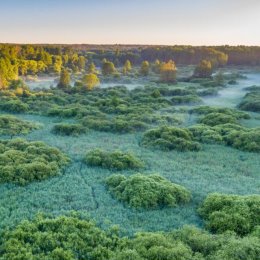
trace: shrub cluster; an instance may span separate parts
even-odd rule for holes
[[[235,109],[218,107],[204,106],[200,106],[190,110],[191,113],[195,113],[201,115],[207,115],[213,113],[220,113],[222,114],[231,116],[237,119],[237,120],[242,119],[250,119],[250,115],[248,113]]]
[[[119,200],[127,204],[132,207],[137,208],[152,208],[161,207],[165,206],[174,207],[178,204],[185,203],[189,202],[191,198],[191,194],[187,189],[182,186],[172,183],[166,179],[159,175],[155,174],[151,175],[135,174],[127,178],[123,175],[119,174],[114,174],[106,179],[106,183],[110,192]]]
[[[28,111],[29,110],[29,106],[25,103],[19,100],[20,99],[15,100],[17,99],[13,100],[7,100],[0,103],[0,110],[7,112],[16,113],[24,113]]]
[[[211,126],[214,126],[222,124],[228,124],[226,123],[233,124],[238,124],[237,118],[231,115],[226,114],[222,113],[214,112],[212,113],[206,114],[203,118],[199,120],[200,123]]]
[[[7,135],[11,136],[18,135],[27,134],[32,131],[39,128],[39,127],[37,124],[27,121],[22,120],[17,118],[13,116],[7,115],[4,115],[0,116],[0,135]]]
[[[22,139],[0,141],[0,183],[15,183],[20,185],[24,185],[31,182],[36,181],[43,180],[47,178],[58,174],[60,168],[69,162],[69,158],[56,148],[51,147],[42,142],[29,142]]]
[[[142,168],[144,167],[144,163],[139,159],[131,153],[119,151],[110,152],[99,149],[95,149],[95,150],[90,151],[86,156],[84,160],[88,165],[93,166],[99,166],[104,168],[120,170],[129,169],[137,169]]]
[[[248,111],[256,112],[260,112],[260,90],[258,87],[258,89],[250,91],[250,92],[246,94],[241,102],[238,107],[243,110]]]
[[[200,97],[196,95],[187,95],[185,96],[175,96],[171,98],[172,103],[173,105],[190,104],[198,104],[202,103],[202,101]]]
[[[199,142],[206,143],[224,143],[227,145],[243,151],[256,152],[260,152],[260,128],[246,128],[236,124],[231,124],[222,124],[211,127],[211,126],[200,124],[202,125],[195,125],[189,128],[189,129],[193,136],[195,140]]]
[[[118,236],[118,228],[111,228],[104,232],[91,221],[75,216],[62,216],[55,218],[49,218],[38,215],[33,221],[24,221],[12,230],[7,230],[3,232],[0,238],[0,247],[1,253],[0,260],[20,260],[25,259],[58,260],[80,260],[86,259],[99,260],[103,259],[112,260],[156,260],[160,259],[185,260],[258,260],[260,253],[260,237],[254,234],[241,238],[229,233],[222,235],[214,235],[207,232],[191,226],[186,226],[178,230],[166,233],[162,232],[145,232],[136,234],[131,238]]]
[[[201,215],[206,221],[207,228],[213,232],[222,233],[228,231],[233,231],[242,236],[246,235],[252,232],[256,227],[260,225],[260,220],[259,216],[260,212],[260,195],[243,196],[233,195],[227,195],[214,193],[209,195],[204,201],[199,211]]]
[[[86,132],[86,128],[84,127],[80,124],[74,124],[60,123],[62,124],[58,124],[54,125],[54,126],[52,130],[53,133],[58,135],[73,136],[77,136]]]
[[[148,127],[147,124],[141,121],[135,120],[134,118],[127,120],[127,117],[118,116],[120,117],[115,117],[109,120],[108,118],[91,117],[87,117],[82,119],[82,124],[88,128],[91,129],[99,131],[109,132],[116,133],[126,133],[145,130]]]
[[[141,144],[147,147],[154,147],[158,149],[169,151],[169,150],[188,151],[197,151],[201,149],[201,145],[195,140],[190,130],[183,128],[171,127],[165,126],[149,130],[145,132],[142,139]]]

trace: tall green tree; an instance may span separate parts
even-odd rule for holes
[[[70,75],[67,69],[62,69],[60,76],[60,79],[57,87],[61,89],[68,89],[70,85],[70,81],[71,81]]]
[[[213,72],[213,67],[211,61],[207,60],[202,60],[197,66],[194,71],[194,75],[193,75],[194,77],[203,78],[207,78],[211,77],[211,76]]]
[[[104,61],[102,65],[102,73],[104,76],[108,76],[114,74],[116,70],[114,65],[113,62],[108,61]]]
[[[128,60],[127,59],[123,67],[123,74],[126,75],[131,72],[132,68],[131,62]]]
[[[87,74],[83,76],[82,81],[83,86],[85,90],[92,90],[101,83],[100,82],[100,81],[97,75],[92,73],[88,74]]]
[[[139,70],[140,74],[140,75],[145,76],[147,76],[149,74],[150,66],[149,62],[147,61],[143,61],[141,65],[140,72]]]

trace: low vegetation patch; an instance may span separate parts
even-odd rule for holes
[[[256,227],[260,225],[259,211],[260,209],[260,195],[241,196],[235,195],[229,195],[219,194],[215,193],[208,196],[203,203],[199,211],[201,215],[206,221],[207,228],[213,232],[222,233],[228,231],[233,231],[242,236],[246,235],[252,232]]]
[[[120,170],[129,169],[136,169],[143,168],[144,164],[141,160],[131,153],[127,152],[117,151],[110,152],[99,149],[95,149],[87,154],[84,160],[88,165],[93,166],[99,166],[104,168]]]
[[[200,123],[211,126],[214,126],[224,124],[228,124],[226,123],[233,124],[238,124],[237,118],[231,115],[226,114],[222,113],[214,112],[206,115],[201,119],[199,121]]]
[[[150,175],[136,174],[129,177],[125,177],[124,175],[117,174],[119,175],[114,174],[106,179],[106,183],[110,192],[119,200],[127,204],[131,207],[138,208],[154,208],[167,206],[174,207],[178,204],[186,203],[190,201],[191,197],[190,193],[187,189],[182,186],[172,183],[166,179],[161,176],[156,174]]]
[[[23,135],[27,134],[32,131],[39,128],[39,125],[36,124],[28,121],[26,121],[19,119],[16,117],[8,115],[3,115],[1,116],[0,117],[0,135],[7,135],[11,136],[18,135]]]
[[[0,260],[29,259],[77,260],[84,259],[98,260],[102,259],[113,260],[156,260],[160,259],[185,260],[258,260],[260,253],[260,238],[254,233],[242,238],[230,233],[223,235],[216,235],[200,229],[190,226],[168,232],[144,232],[135,234],[132,238],[124,237],[120,237],[118,233],[118,228],[112,227],[108,230],[104,231],[97,227],[94,222],[74,215],[52,218],[39,215],[32,221],[23,221],[14,229],[4,231],[0,238],[1,253]]]
[[[24,113],[28,111],[29,110],[29,106],[25,103],[24,103],[18,99],[16,100],[8,100],[1,102],[0,106],[0,110],[7,112],[14,113]]]
[[[185,96],[175,96],[171,98],[171,100],[174,105],[189,104],[198,104],[202,103],[202,101],[200,97],[196,95],[187,95]]]
[[[84,127],[80,124],[74,124],[60,123],[62,124],[57,124],[53,127],[52,132],[55,134],[59,135],[72,136],[77,136],[86,133],[86,128]]]
[[[243,151],[256,152],[260,152],[260,128],[246,128],[236,124],[226,123],[228,124],[220,124],[212,127],[207,125],[200,124],[189,127],[190,132],[191,131],[194,138],[196,141],[204,143],[223,143],[227,145]]]
[[[255,89],[244,96],[243,100],[241,102],[238,107],[243,110],[247,111],[256,112],[260,112],[260,88],[258,87],[259,88],[255,90]]]
[[[184,128],[170,127],[166,126],[162,126],[162,127],[157,128],[146,131],[143,136],[141,143],[141,145],[148,147],[152,147],[163,150],[170,151],[168,150],[189,151],[197,151],[201,149],[201,145],[195,140],[190,130]]]
[[[34,181],[38,181],[43,180],[50,177],[58,174],[60,169],[69,162],[69,158],[56,148],[51,147],[42,142],[30,142],[20,139],[15,139],[10,141],[0,141],[0,183],[13,183],[21,185],[24,185]]]
[[[242,119],[250,119],[250,115],[248,113],[234,109],[218,107],[204,106],[200,106],[190,110],[191,113],[195,113],[201,115],[206,115],[214,113],[219,113],[231,116],[237,119],[237,120]]]
[[[95,131],[100,131],[116,133],[127,133],[145,130],[149,126],[145,123],[134,119],[127,120],[127,118],[123,117],[116,117],[109,120],[108,118],[88,117],[84,118],[83,117],[82,124],[85,126],[90,129],[97,130]]]

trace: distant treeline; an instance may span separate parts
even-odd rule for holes
[[[158,60],[161,62],[167,62],[172,59],[177,65],[181,64],[186,65],[192,64],[196,65],[202,60],[210,60],[214,67],[229,65],[260,65],[260,47],[234,46],[225,46],[209,47],[203,46],[199,47],[189,46],[161,46],[115,45],[28,45],[0,44],[0,89],[8,85],[12,80],[16,80],[18,76],[35,75],[42,73],[54,73],[58,75],[64,67],[74,73],[83,71],[93,62],[100,67],[104,59],[111,61],[117,66],[123,66],[126,61],[130,61],[133,65],[140,65],[144,60],[152,63]]]

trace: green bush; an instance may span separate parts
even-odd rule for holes
[[[238,124],[238,122],[236,118],[234,116],[225,114],[224,113],[220,113],[214,112],[215,113],[210,113],[206,115],[201,119],[199,121],[200,123],[211,126],[214,126],[222,124],[228,124],[226,123],[233,124]]]
[[[222,143],[223,141],[223,136],[211,127],[207,125],[199,124],[200,125],[195,125],[188,128],[189,129],[196,140],[196,141],[204,143],[212,144],[213,143]]]
[[[212,127],[210,126],[201,124],[192,126],[188,128],[191,133],[196,141],[204,143],[224,143],[229,146],[243,151],[256,152],[260,152],[260,128],[246,128],[236,124],[226,123],[228,124],[220,124]]]
[[[152,147],[163,150],[170,151],[168,150],[189,151],[197,151],[201,149],[201,147],[199,143],[195,141],[195,139],[193,136],[191,131],[187,129],[183,128],[170,127],[166,126],[162,126],[162,127],[157,128],[146,131],[143,136],[141,143],[141,145],[148,147]]]
[[[52,130],[53,133],[59,135],[74,136],[78,136],[78,135],[86,133],[86,128],[84,127],[80,124],[74,124],[60,123],[62,124],[58,124],[54,125],[53,129]]]
[[[222,233],[227,231],[231,231],[235,232],[239,235],[243,236],[248,234],[253,231],[256,226],[260,224],[260,195],[243,196],[233,195],[227,195],[214,193],[209,195],[204,201],[202,205],[199,210],[202,217],[206,220],[206,224],[207,228],[213,232]]]
[[[251,92],[246,94],[241,102],[238,106],[241,109],[246,111],[259,112],[260,112],[260,91],[259,89],[256,91],[251,91]]]
[[[129,169],[134,169],[143,168],[144,164],[141,160],[136,157],[131,153],[118,151],[110,152],[99,149],[95,149],[95,150],[88,152],[84,160],[88,165],[93,166],[99,166],[104,168],[120,170]]]
[[[114,174],[106,179],[106,183],[110,192],[119,200],[127,204],[132,207],[137,208],[154,208],[161,207],[165,206],[174,207],[178,204],[185,203],[189,202],[191,198],[191,194],[187,189],[182,186],[172,183],[166,179],[159,175],[154,174],[150,175],[136,174],[129,177],[128,178],[123,175],[118,175]]]
[[[18,113],[24,113],[28,111],[29,110],[29,106],[25,103],[19,100],[10,100],[8,101],[2,102],[0,105],[0,110],[7,111],[5,112]]]
[[[51,176],[55,176],[59,173],[59,169],[69,162],[69,158],[56,148],[51,147],[42,142],[30,142],[20,139],[15,139],[8,141],[0,141],[0,183],[5,183],[5,182],[18,184],[20,185],[24,185],[29,183],[35,181],[43,180]]]
[[[1,116],[0,117],[0,135],[7,135],[11,136],[18,135],[22,135],[27,134],[32,131],[39,128],[39,125],[36,124],[31,122],[22,120],[17,118],[13,116],[7,115],[3,115]]]
[[[74,213],[69,216],[62,216],[54,218],[46,217],[39,215],[31,221],[24,221],[18,225],[15,229],[7,230],[1,233],[0,242],[1,253],[0,260],[25,260],[29,259],[50,260],[81,260],[85,259],[100,260],[157,260],[161,259],[180,260],[259,260],[260,250],[260,240],[257,236],[251,235],[242,238],[238,237],[231,233],[227,233],[223,235],[215,235],[211,234],[206,231],[190,226],[168,232],[144,232],[135,234],[132,238],[118,236],[118,228],[112,227],[104,232],[91,221],[78,216]]]
[[[175,96],[171,98],[172,104],[176,105],[187,104],[197,104],[202,103],[202,101],[200,97],[196,95],[187,95],[185,96]]]
[[[237,120],[242,119],[250,119],[250,115],[248,113],[234,109],[219,107],[204,106],[200,106],[190,110],[191,113],[195,113],[201,115],[205,115],[213,113],[219,113],[231,116],[237,119]]]
[[[126,117],[118,116],[120,117],[115,117],[111,119],[94,117],[87,117],[82,119],[82,124],[88,128],[91,129],[98,131],[110,132],[115,133],[126,133],[145,130],[148,127],[146,123],[136,120],[134,118],[127,120],[127,118]]]
[[[32,222],[24,221],[13,230],[5,232],[4,236],[0,238],[2,243],[0,260],[7,260],[37,259],[46,260],[67,260],[90,259],[96,260],[101,259],[107,259],[111,254],[113,249],[116,244],[117,236],[110,235],[96,227],[94,223],[90,221],[84,220],[74,217],[70,217],[62,216],[55,219],[46,218],[39,216]]]

